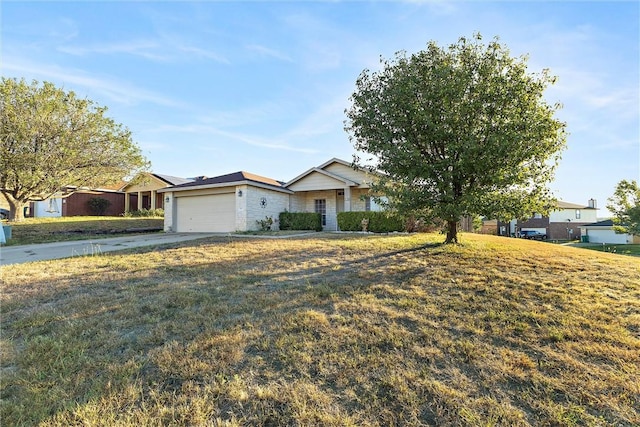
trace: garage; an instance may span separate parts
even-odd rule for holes
[[[220,194],[199,196],[183,197],[177,197],[176,202],[177,206],[176,231],[181,232],[229,232],[236,231],[236,217],[235,194],[234,192]]]
[[[581,233],[584,238],[586,235],[586,240],[591,243],[618,244],[627,244],[634,243],[634,236],[625,233],[619,234],[615,232],[613,220],[609,219],[586,225],[581,227]]]
[[[594,243],[622,244],[628,243],[628,234],[616,234],[613,229],[605,230],[599,230],[591,228],[588,231],[588,236],[589,242]]]

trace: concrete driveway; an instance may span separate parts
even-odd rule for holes
[[[16,246],[0,247],[0,266],[29,262],[64,258],[78,256],[92,255],[132,248],[180,242],[222,235],[217,233],[155,233],[149,234],[133,235],[101,239],[70,241]]]

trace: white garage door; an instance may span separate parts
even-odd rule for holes
[[[594,243],[624,244],[627,243],[627,234],[617,234],[612,230],[598,230],[588,229],[589,242]]]
[[[203,196],[177,197],[177,232],[230,232],[235,231],[235,193],[220,194]]]

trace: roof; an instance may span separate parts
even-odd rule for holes
[[[354,166],[350,163],[341,159],[337,158],[332,158],[318,167],[318,168],[323,169],[333,163],[337,163],[350,167]]]
[[[588,224],[581,226],[584,227],[611,227],[614,225],[613,220],[609,219],[605,220],[604,220],[593,223]]]
[[[559,200],[557,203],[557,207],[560,209],[596,209],[596,208],[588,206],[562,201]]]
[[[336,158],[332,158],[319,166],[311,168],[289,181],[284,184],[285,188],[313,173],[320,173],[342,182],[350,186],[357,186],[361,184],[352,180],[338,175],[325,170],[326,167],[334,163],[338,163],[351,168],[352,164],[346,161]],[[357,168],[363,171],[368,173],[370,172],[363,169]]]
[[[308,170],[303,173],[290,181],[284,184],[285,187],[288,187],[298,181],[308,176],[313,173],[319,173],[321,174],[342,182],[350,186],[356,186],[360,184],[347,178],[342,177],[338,175],[317,167]]]
[[[104,185],[96,187],[78,186],[72,185],[68,185],[61,188],[61,192],[65,193],[69,193],[77,191],[86,191],[109,192],[122,192],[123,188],[126,186],[126,182],[122,181],[117,183],[109,185]]]
[[[167,175],[161,174],[152,173],[153,176],[171,185],[178,185],[186,183],[191,182],[194,180],[189,178],[184,178]]]
[[[285,189],[282,182],[269,178],[243,171],[240,171],[224,175],[193,181],[189,181],[181,184],[172,186],[162,190],[162,192],[187,190],[199,188],[221,187],[228,185],[251,184],[274,189],[290,193],[290,190]]]
[[[101,187],[94,189],[97,190],[119,191],[123,191],[121,190],[128,184],[124,181],[119,181],[119,182],[109,185],[99,186]]]

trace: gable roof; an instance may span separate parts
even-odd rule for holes
[[[260,187],[273,189],[290,193],[290,190],[283,188],[283,183],[279,181],[269,178],[243,171],[231,173],[210,178],[189,181],[181,184],[168,187],[157,192],[178,191],[229,186],[247,184],[255,185]]]
[[[333,158],[317,167],[323,169],[332,164],[333,163],[338,163],[351,168],[353,167],[352,163],[350,163],[341,159],[337,158]]]
[[[165,182],[170,185],[178,185],[194,181],[193,179],[189,178],[184,178],[167,175],[161,174],[152,173],[151,175]]]
[[[318,167],[314,167],[306,171],[302,174],[298,176],[290,181],[284,184],[284,187],[288,187],[297,182],[310,175],[314,173],[318,173],[324,175],[328,177],[344,183],[345,184],[351,186],[356,186],[360,184],[350,179],[345,178],[333,173],[329,172]]]
[[[357,182],[349,178],[343,177],[337,174],[330,172],[325,169],[332,164],[337,163],[345,166],[350,168],[354,168],[352,164],[348,162],[338,158],[333,158],[316,167],[311,168],[289,181],[284,184],[285,187],[288,187],[293,184],[314,173],[319,173],[342,182],[350,186],[359,186],[362,182]],[[370,171],[363,169],[359,168],[357,169],[361,171],[367,173],[371,173]]]

